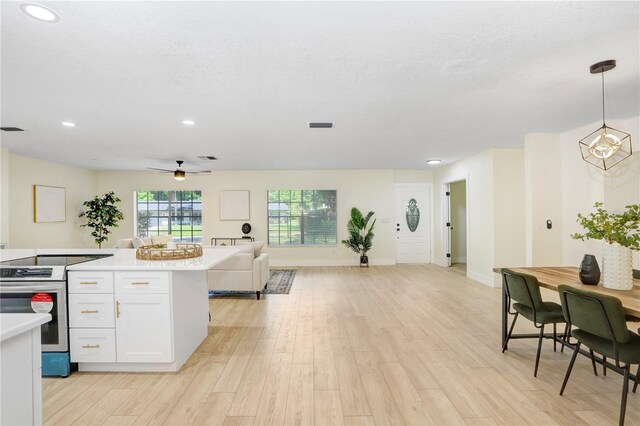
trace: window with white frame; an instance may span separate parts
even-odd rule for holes
[[[137,191],[135,195],[136,203],[136,232],[138,237],[148,237],[156,235],[172,235],[174,240],[188,242],[202,242],[202,200],[201,191]]]
[[[273,246],[304,246],[337,245],[337,240],[337,190],[297,190],[285,189],[283,190],[268,190],[268,245]]]

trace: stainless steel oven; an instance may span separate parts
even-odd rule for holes
[[[35,295],[48,295],[52,304],[50,312],[52,317],[51,321],[41,326],[42,352],[68,352],[67,302],[66,289],[66,282],[40,282],[34,281],[29,282],[10,283],[15,285],[3,285],[0,289],[0,313],[34,313],[32,302]]]
[[[71,372],[68,333],[67,278],[66,270],[67,266],[79,263],[91,261],[112,254],[84,255],[41,255],[0,262],[0,313],[29,313],[38,312],[49,313],[53,316],[51,321],[41,326],[42,358],[42,372],[44,376],[68,376]]]

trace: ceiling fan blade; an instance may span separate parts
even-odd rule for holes
[[[146,169],[158,171],[166,173],[172,173],[175,171],[173,170],[162,169],[156,168],[148,168]]]
[[[212,172],[211,170],[205,170],[203,171],[185,171],[185,173],[192,174],[208,174]]]

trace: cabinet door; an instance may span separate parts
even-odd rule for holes
[[[173,362],[170,301],[168,294],[116,294],[116,326],[117,362]]]

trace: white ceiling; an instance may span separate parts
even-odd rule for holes
[[[590,64],[606,59],[617,58],[618,68],[606,74],[610,117],[624,118],[640,114],[640,2],[230,2],[42,2],[62,18],[53,25],[26,16],[15,1],[1,2],[1,125],[25,128],[23,133],[1,132],[2,143],[15,153],[100,170],[141,170],[147,167],[173,167],[175,158],[185,160],[185,168],[244,169],[426,168],[425,159],[440,158],[448,163],[492,147],[520,147],[526,132],[562,132],[600,119],[600,79],[587,71]],[[307,129],[308,121],[335,121],[334,129]],[[197,155],[217,155],[217,163],[198,160]],[[183,118],[197,121],[192,128],[181,124]],[[74,129],[59,125],[66,120],[78,123]]]

